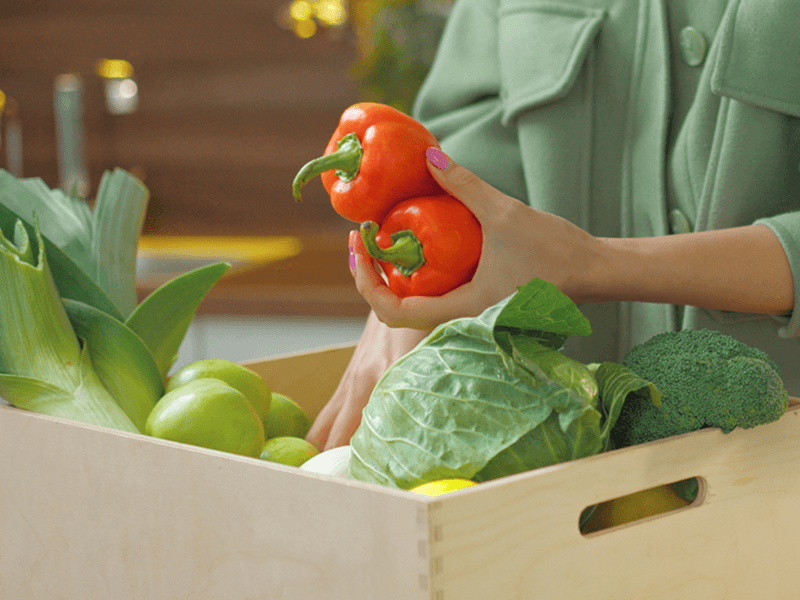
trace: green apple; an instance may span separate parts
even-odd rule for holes
[[[260,454],[260,458],[264,460],[290,466],[299,467],[310,459],[319,454],[319,450],[309,442],[302,438],[287,436],[283,436],[270,439],[266,441]]]
[[[260,457],[265,441],[264,429],[261,421],[245,395],[219,379],[205,378],[188,382],[167,392],[157,403],[147,418],[145,433],[155,437],[251,457]]]
[[[237,363],[223,359],[210,358],[196,361],[184,367],[171,376],[167,382],[166,391],[170,391],[191,381],[206,378],[212,378],[220,380],[242,393],[252,405],[262,422],[263,427],[267,427],[272,395],[270,388],[266,381],[255,372]]]
[[[278,393],[273,393],[271,406],[265,430],[267,438],[290,436],[304,438],[312,426],[312,420],[302,408],[286,395]]]

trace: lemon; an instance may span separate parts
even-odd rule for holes
[[[308,460],[319,454],[319,451],[314,445],[302,438],[290,436],[282,436],[267,440],[263,447],[260,458],[264,460],[290,466],[299,467]]]
[[[628,523],[683,507],[690,504],[678,495],[670,486],[662,486],[641,491],[600,504],[582,529],[583,533],[588,533]]]
[[[169,378],[166,388],[167,393],[191,381],[208,378],[212,378],[220,380],[242,393],[250,403],[266,429],[271,403],[271,391],[266,381],[255,372],[237,363],[223,359],[210,358],[195,361],[179,370]]]
[[[265,432],[268,439],[272,438],[289,436],[293,437],[304,438],[310,429],[312,421],[306,412],[290,398],[281,393],[273,393]]]
[[[445,479],[428,482],[411,489],[410,491],[423,495],[436,496],[476,485],[476,482],[467,479],[455,478]]]

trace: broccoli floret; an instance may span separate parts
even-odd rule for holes
[[[647,341],[631,349],[624,358],[623,364],[640,376],[653,382],[662,394],[661,406],[655,406],[648,399],[632,397],[627,400],[611,435],[614,445],[618,447],[628,446],[709,427],[717,427],[727,434],[736,427],[749,428],[776,420],[787,410],[788,395],[781,379],[778,367],[767,354],[734,338],[712,330],[685,330],[655,335]]]

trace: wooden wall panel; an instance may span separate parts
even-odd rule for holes
[[[260,234],[346,230],[351,225],[334,213],[318,180],[309,184],[305,203],[297,206],[291,198],[291,180],[302,164],[322,152],[343,109],[359,99],[356,86],[348,73],[358,51],[348,38],[336,40],[322,34],[303,41],[275,24],[282,0],[231,0],[223,3],[204,0],[144,0],[136,1],[87,0],[17,1],[0,5],[0,89],[18,102],[23,131],[24,176],[41,176],[50,186],[58,186],[53,108],[53,83],[59,72],[80,72],[84,82],[84,125],[92,196],[103,170],[116,166],[140,171],[153,195],[144,231],[150,233]],[[124,58],[133,64],[139,91],[139,109],[131,115],[112,116],[105,111],[102,82],[93,72],[99,58]]]

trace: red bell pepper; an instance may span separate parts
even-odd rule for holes
[[[418,197],[399,202],[385,217],[380,227],[372,221],[362,223],[360,233],[367,252],[379,262],[387,278],[389,288],[400,297],[417,296],[440,296],[471,280],[480,258],[482,247],[482,233],[480,224],[468,208],[455,198],[446,193],[433,196]]]
[[[337,213],[349,220],[359,222],[370,220],[380,222],[393,206],[403,199],[441,193],[441,189],[427,170],[425,152],[428,147],[439,147],[437,140],[422,124],[396,109],[379,103],[358,103],[345,110],[323,156],[311,161],[301,168],[293,182],[293,193],[296,200],[301,202],[301,189],[312,178],[319,175]]]

